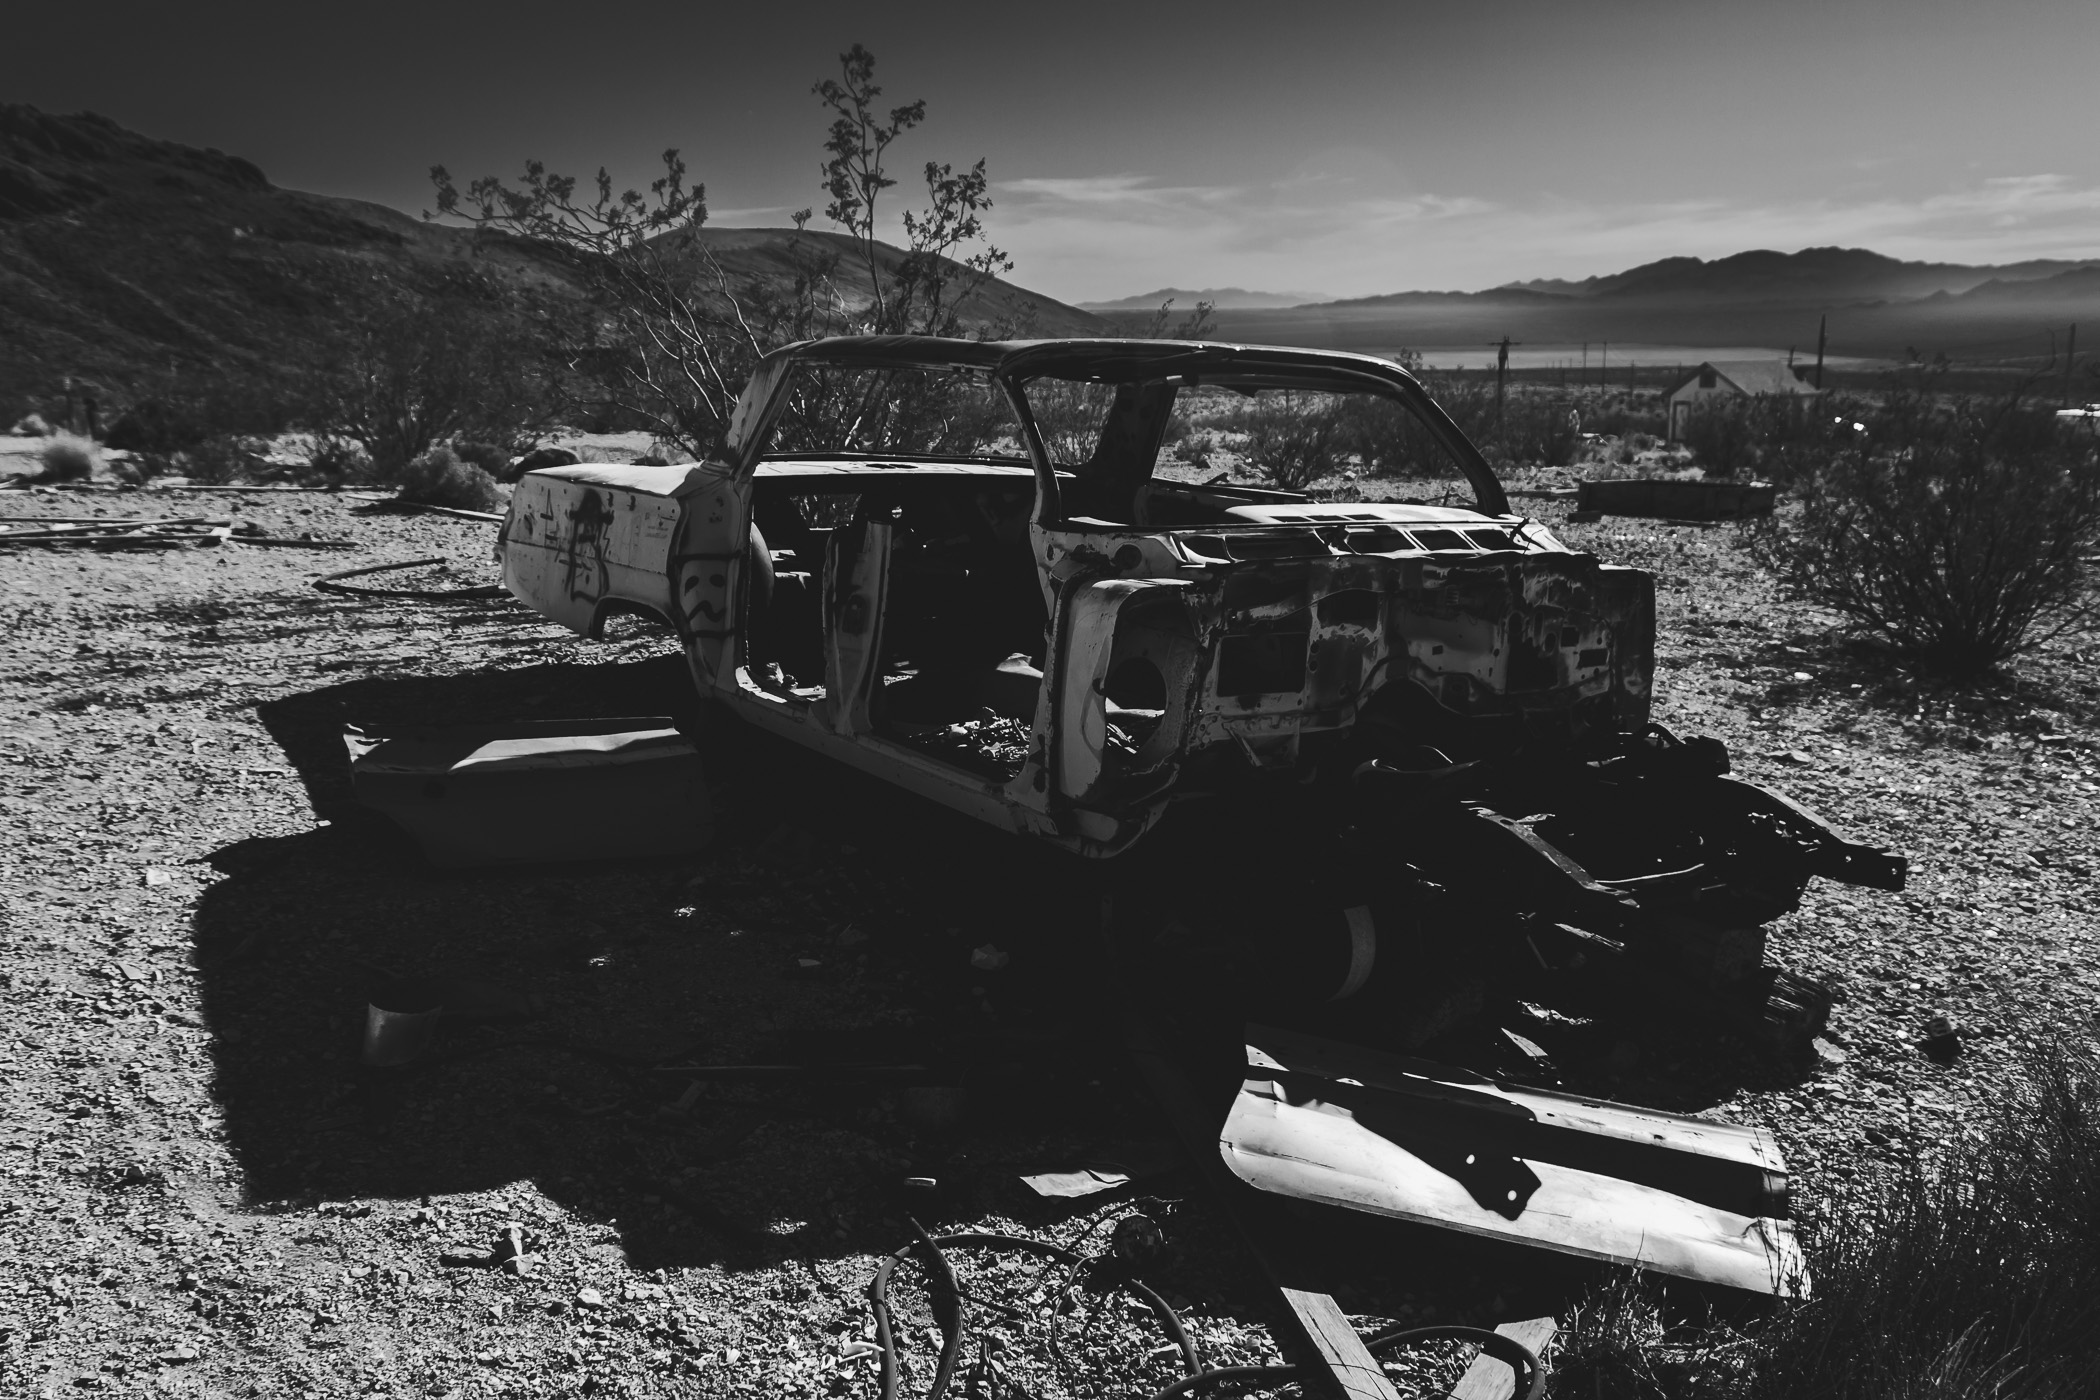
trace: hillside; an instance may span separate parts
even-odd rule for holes
[[[266,371],[319,336],[346,298],[381,286],[442,299],[468,269],[494,277],[518,305],[577,300],[578,288],[564,255],[517,240],[484,238],[374,204],[275,187],[255,165],[234,156],[149,138],[92,113],[58,117],[21,105],[0,105],[0,325],[0,415],[11,416],[30,400],[56,398],[67,376],[92,383],[108,399],[127,399],[170,377],[199,370]],[[787,229],[702,229],[701,235],[735,280],[748,285],[787,279],[792,241],[841,247],[838,236]],[[1009,283],[995,282],[965,305],[966,320],[989,324],[1031,318],[1035,334],[1099,333],[1100,319]],[[842,265],[838,280],[849,301],[868,295],[865,273],[855,280]]]

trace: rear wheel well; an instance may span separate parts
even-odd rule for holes
[[[658,610],[645,604],[622,598],[608,598],[600,601],[595,608],[586,636],[593,640],[602,640],[606,619],[616,616],[633,616],[675,632],[676,626]]]

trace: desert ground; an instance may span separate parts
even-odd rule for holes
[[[1160,1132],[1094,1002],[1087,880],[992,833],[859,787],[751,740],[727,739],[715,845],[689,858],[435,872],[350,800],[344,724],[688,713],[691,693],[671,638],[638,626],[586,643],[505,599],[399,603],[316,592],[319,573],[434,555],[449,563],[396,581],[442,587],[494,583],[493,527],[317,492],[39,491],[0,494],[7,517],[224,515],[274,537],[350,540],[344,551],[246,545],[135,551],[0,549],[6,1064],[0,1394],[207,1396],[874,1395],[866,1283],[911,1227],[1009,1230],[1080,1247],[1130,1207],[1130,1190],[1063,1203],[1036,1199],[1016,1178]],[[1726,740],[1743,775],[1783,788],[1861,836],[1911,855],[1904,895],[1818,885],[1773,934],[1773,960],[1835,987],[1840,999],[1814,1064],[1771,1064],[1732,1042],[1571,1035],[1552,1047],[1570,1086],[1770,1127],[1784,1146],[1808,1220],[1838,1182],[1914,1160],[1975,1122],[2025,1044],[2094,1031],[2100,933],[2100,636],[2052,640],[1983,691],[1945,692],[1913,682],[1806,607],[1780,599],[1731,530],[1613,519],[1574,525],[1552,500],[1528,502],[1573,544],[1659,573],[1659,720]],[[1172,1253],[1157,1276],[1213,1364],[1275,1356],[1269,1294],[1190,1176],[1178,1171],[1136,1185],[1161,1199]],[[1336,1293],[1359,1320],[1505,1320],[1584,1280],[1449,1248],[1362,1259]],[[1102,1292],[1065,1322],[1060,1364],[1020,1322],[972,1362],[1041,1396],[1144,1394],[1177,1374],[1150,1318]],[[485,998],[424,1063],[387,1076],[360,1069],[366,983],[377,968],[471,980]],[[650,1072],[663,1061],[757,1062],[809,1054],[969,1065],[966,1111],[947,1125],[882,1081],[706,1084]],[[986,1296],[1041,1300],[1038,1266],[1005,1263],[965,1279]],[[932,1360],[930,1315],[912,1303],[904,1343],[918,1394]],[[1919,1045],[1937,1015],[1959,1027],[1962,1053],[1943,1065]],[[1400,1374],[1447,1385],[1462,1356],[1422,1353]],[[532,1259],[519,1273],[486,1263],[514,1223]],[[548,810],[519,820],[586,825],[592,813]],[[972,965],[987,943],[1009,957],[998,969]]]

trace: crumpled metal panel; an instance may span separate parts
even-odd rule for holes
[[[1220,1151],[1232,1173],[1258,1189],[1305,1201],[1426,1224],[1772,1295],[1806,1297],[1809,1274],[1785,1210],[1785,1170],[1776,1148],[1761,1131],[1569,1096],[1508,1089],[1488,1079],[1262,1028],[1250,1028],[1249,1076],[1236,1097],[1220,1136]]]

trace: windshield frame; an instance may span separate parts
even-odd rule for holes
[[[1288,389],[1333,393],[1368,393],[1397,402],[1428,429],[1475,492],[1476,507],[1487,516],[1508,516],[1508,498],[1485,457],[1413,375],[1394,361],[1347,352],[1192,341],[1128,339],[1080,339],[1022,342],[977,341],[918,336],[860,336],[801,342],[772,351],[760,362],[734,411],[726,442],[731,468],[748,479],[775,433],[791,368],[804,363],[838,367],[967,370],[986,374],[1004,391],[1015,413],[1037,481],[1032,521],[1046,527],[1063,524],[1059,473],[1045,445],[1024,389],[1032,379],[1055,379],[1112,384],[1172,381],[1198,386]]]

